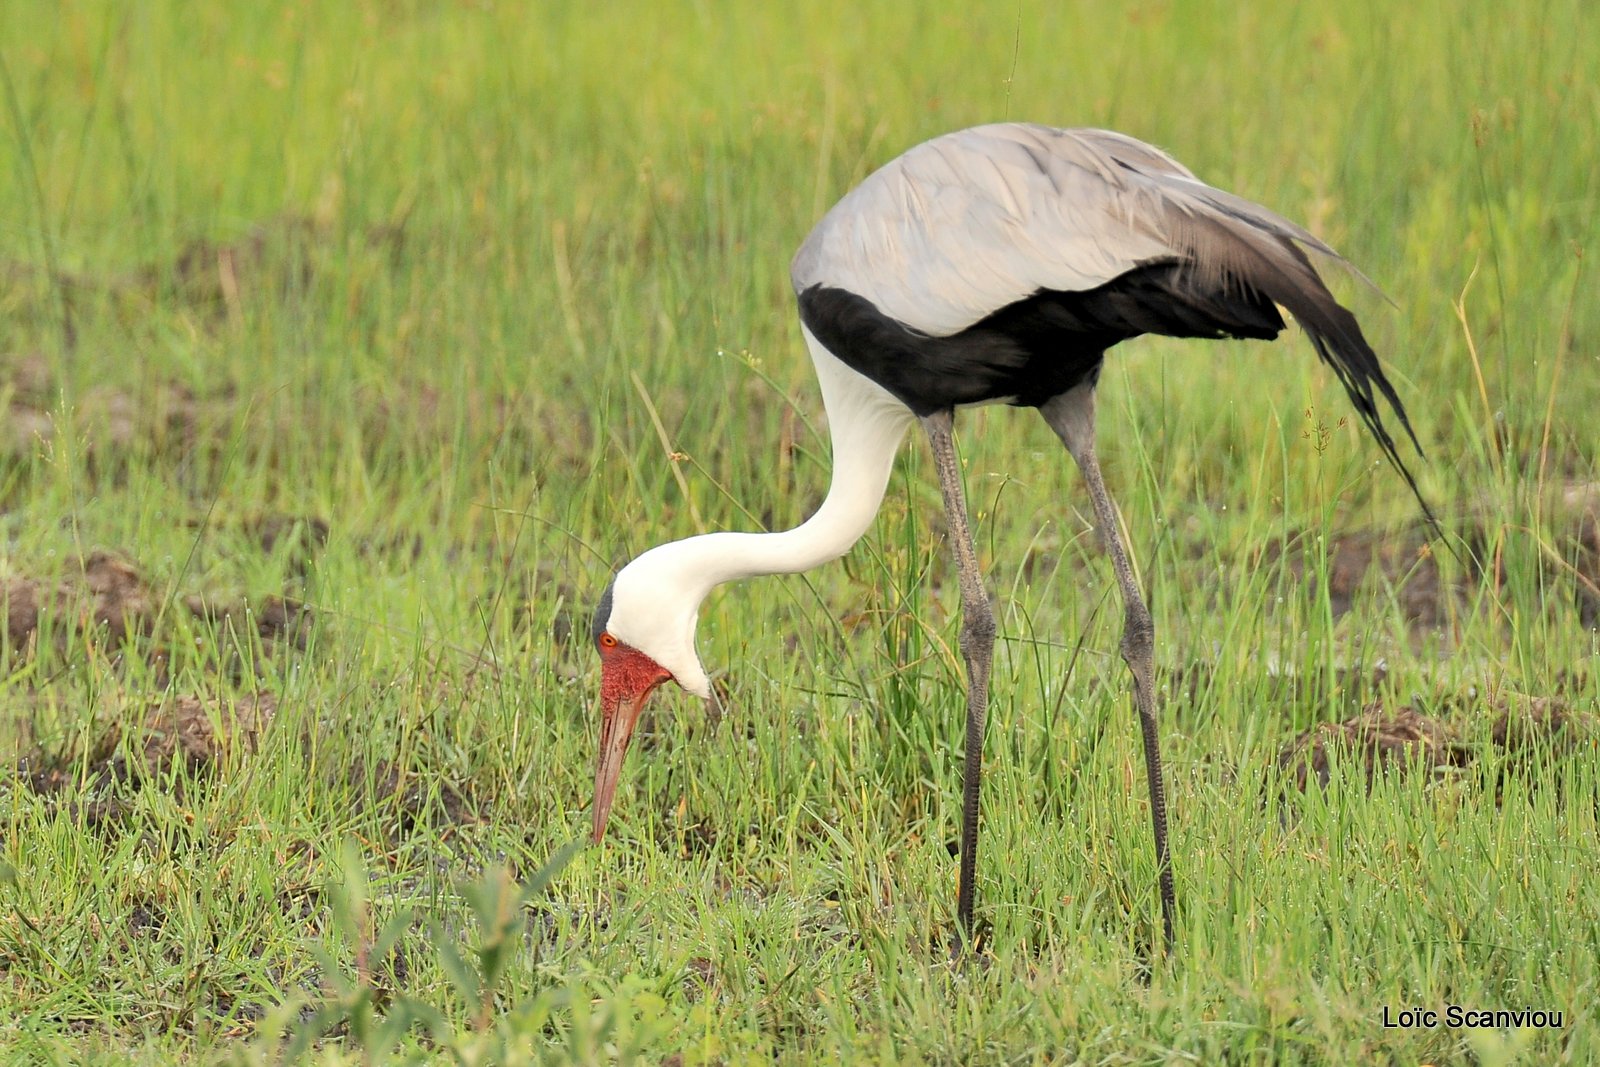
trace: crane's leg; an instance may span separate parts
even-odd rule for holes
[[[1168,843],[1166,801],[1155,706],[1153,656],[1153,621],[1139,591],[1121,536],[1115,508],[1105,486],[1095,453],[1094,384],[1084,383],[1042,404],[1039,410],[1079,465],[1091,497],[1097,523],[1121,590],[1125,611],[1125,626],[1120,652],[1132,675],[1135,699],[1141,722],[1151,805],[1165,946],[1170,952],[1174,940],[1175,898]]]
[[[988,691],[996,629],[994,614],[984,586],[968,521],[960,470],[953,444],[953,411],[942,411],[921,419],[933,452],[958,568],[963,617],[959,644],[969,675],[957,916],[958,930],[955,947],[958,951],[963,939],[974,937],[973,910],[983,747]]]

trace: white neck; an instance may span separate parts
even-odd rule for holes
[[[828,415],[833,452],[833,471],[829,491],[819,510],[797,528],[775,533],[712,533],[665,544],[643,553],[618,574],[613,589],[616,598],[611,618],[613,635],[652,656],[688,690],[706,695],[709,686],[694,650],[694,629],[700,603],[714,587],[728,581],[764,575],[801,572],[843,555],[867,531],[884,497],[896,452],[914,418],[912,412],[876,383],[845,366],[805,330]]]
[[[896,454],[914,415],[888,392],[842,363],[806,332],[828,416],[834,464],[828,494],[817,511],[799,527],[774,533],[711,533],[670,544],[673,563],[692,572],[703,586],[701,597],[722,582],[764,575],[802,572],[841,556],[867,531],[884,498]]]

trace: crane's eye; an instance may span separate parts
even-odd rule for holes
[[[602,632],[598,640],[601,648],[610,649],[617,647],[618,643],[617,639],[608,632]]]

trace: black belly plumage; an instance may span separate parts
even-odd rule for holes
[[[1164,263],[1138,267],[1097,288],[1079,292],[1041,290],[997,310],[954,335],[930,336],[881,312],[869,299],[841,288],[815,284],[798,294],[800,317],[812,334],[841,361],[884,387],[919,416],[961,405],[1007,399],[1020,406],[1037,406],[1097,376],[1107,348],[1142,334],[1210,338],[1231,337],[1273,339],[1285,326],[1272,300],[1245,286],[1220,296],[1215,286],[1199,287],[1182,264]]]

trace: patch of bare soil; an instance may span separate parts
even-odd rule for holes
[[[40,294],[52,290],[65,305],[69,323],[76,315],[77,305],[86,296],[113,299],[131,315],[148,310],[152,305],[177,303],[203,326],[239,319],[250,302],[265,293],[275,297],[307,290],[335,256],[361,252],[390,257],[391,264],[404,251],[405,219],[352,233],[334,225],[331,219],[287,214],[256,223],[240,234],[227,240],[206,236],[190,238],[168,256],[121,272],[54,271],[25,262],[0,263],[0,276],[15,285],[29,284]]]
[[[1440,722],[1406,706],[1393,712],[1386,711],[1381,703],[1373,703],[1362,715],[1337,723],[1322,723],[1296,736],[1279,754],[1278,764],[1287,771],[1294,786],[1303,790],[1313,781],[1324,786],[1329,782],[1332,762],[1345,752],[1359,760],[1369,785],[1383,772],[1393,769],[1434,774],[1445,768],[1461,768],[1470,760],[1467,752]]]
[[[169,286],[182,302],[192,307],[210,310],[214,315],[239,314],[242,301],[252,292],[267,286],[304,289],[313,281],[313,258],[306,254],[317,238],[317,228],[306,218],[286,217],[272,224],[257,226],[231,242],[202,237],[190,239],[170,261],[147,264],[135,273],[136,283],[153,291]]]
[[[119,645],[131,635],[151,633],[160,603],[131,563],[111,553],[96,551],[80,562],[79,569],[62,581],[16,576],[0,581],[0,597],[6,605],[6,638],[13,649],[25,648],[40,630],[41,620],[54,619],[58,625],[58,639],[64,640],[68,631]]]
[[[1492,725],[1491,744],[1505,756],[1504,769],[1513,772],[1531,770],[1540,760],[1558,760],[1576,756],[1587,748],[1592,748],[1598,737],[1594,718],[1573,711],[1564,702],[1551,698],[1535,698],[1505,709]]]
[[[189,771],[189,781],[207,778],[236,751],[252,752],[277,712],[277,700],[270,694],[255,694],[227,701],[214,697],[183,695],[137,708],[124,709],[101,730],[83,759],[34,751],[17,764],[18,777],[36,793],[59,801],[82,815],[90,826],[99,827],[119,823],[126,813],[127,788],[157,778],[176,762]]]
[[[25,654],[44,633],[62,650],[71,639],[121,650],[130,638],[155,638],[166,604],[166,596],[152,587],[134,563],[113,553],[96,550],[59,580],[14,575],[0,580],[0,604],[4,604],[5,641],[11,649]],[[217,627],[246,622],[264,642],[303,648],[313,619],[310,607],[291,598],[273,595],[256,601],[222,602],[191,594],[177,605],[197,619]],[[153,660],[164,661],[170,653],[157,639],[147,651]]]
[[[1327,592],[1335,616],[1346,614],[1362,588],[1376,582],[1393,591],[1406,621],[1419,630],[1438,630],[1469,609],[1466,586],[1442,581],[1433,546],[1425,530],[1418,529],[1396,535],[1358,531],[1335,538],[1327,550],[1326,574]],[[1576,606],[1581,624],[1587,628],[1600,627],[1600,484],[1576,480],[1561,487],[1552,497],[1548,527],[1539,535],[1539,580],[1551,603],[1571,602]],[[1486,579],[1497,589],[1508,581],[1504,552],[1493,547],[1501,537],[1533,536],[1522,523],[1500,527],[1483,514],[1467,524],[1464,535],[1469,574],[1465,584],[1475,588]],[[1315,589],[1323,568],[1304,544],[1293,543],[1268,548],[1266,563],[1282,558],[1292,577]]]
[[[243,529],[269,556],[281,551],[286,553],[291,568],[296,575],[304,577],[328,541],[331,530],[329,522],[321,517],[280,514],[268,514],[248,517],[242,524]]]
[[[303,651],[306,646],[313,621],[312,608],[298,600],[273,594],[254,602],[233,602],[217,603],[192,594],[184,600],[185,608],[197,618],[224,631],[231,628],[238,632],[255,632],[265,643],[278,643]]]
[[[1467,694],[1446,699],[1429,708],[1415,702],[1391,709],[1382,700],[1370,703],[1360,715],[1340,722],[1320,724],[1298,734],[1281,749],[1276,761],[1293,787],[1327,786],[1335,763],[1355,761],[1361,768],[1369,787],[1381,775],[1393,773],[1423,774],[1436,778],[1458,772],[1491,755],[1498,756],[1501,788],[1509,776],[1573,756],[1587,747],[1597,735],[1596,724],[1556,697],[1482,696]],[[1481,740],[1483,717],[1493,715],[1486,744]]]
[[[77,305],[93,300],[97,317],[107,310],[143,323],[154,312],[179,318],[184,328],[207,333],[235,329],[260,308],[301,306],[311,300],[353,304],[405,247],[406,219],[355,231],[329,218],[284,216],[262,220],[234,238],[194,237],[163,258],[120,272],[49,273],[33,264],[0,261],[0,287],[12,282],[25,309],[51,319],[64,312],[70,360]],[[80,383],[82,375],[65,375],[40,353],[0,352],[0,457],[31,454],[64,436],[81,443],[90,468],[116,471],[129,454],[153,454],[191,464],[204,460],[207,448],[235,440],[243,412],[251,412],[244,447],[269,452],[285,434],[306,433],[305,420],[262,411],[238,394],[231,382],[195,378],[192,384],[144,379],[135,390],[125,385]],[[354,416],[367,432],[362,439],[376,442],[402,435],[431,443],[465,425],[478,427],[510,454],[539,454],[542,466],[579,479],[588,473],[598,432],[591,415],[561,400],[581,369],[528,384],[513,396],[498,388],[469,388],[455,381],[443,384],[403,372],[357,393],[354,411],[318,412],[320,418]],[[406,363],[403,340],[397,362]]]
[[[145,768],[164,767],[177,758],[193,771],[201,771],[219,764],[234,750],[255,751],[259,738],[277,713],[277,699],[268,693],[240,697],[233,702],[205,701],[193,695],[184,695],[158,707],[154,715],[143,724],[138,749]]]
[[[364,765],[357,763],[350,767],[348,777],[352,786],[369,806],[391,814],[395,821],[394,828],[402,838],[424,828],[453,827],[477,821],[475,803],[469,792],[438,776],[421,774],[400,767],[389,761],[382,761],[372,768],[370,775]]]
[[[658,809],[657,819],[658,825],[670,828],[657,836],[657,843],[661,850],[682,860],[709,855],[724,832],[710,818],[690,812],[686,797],[680,796],[676,803],[663,803]]]
[[[14,575],[0,579],[0,604],[4,628],[0,641],[14,660],[32,658],[46,648],[65,658],[103,653],[115,671],[131,661],[144,665],[141,685],[167,686],[172,662],[179,657],[178,642],[193,638],[194,628],[173,625],[185,615],[216,630],[217,639],[204,641],[203,651],[181,650],[185,668],[215,679],[221,690],[261,671],[260,658],[304,646],[314,619],[308,606],[277,595],[246,601],[227,601],[196,595],[176,599],[152,585],[135,563],[114,553],[96,550],[55,577]],[[17,764],[15,780],[79,813],[92,825],[119,822],[129,793],[177,765],[189,773],[177,782],[203,780],[237,752],[250,753],[278,708],[270,693],[229,698],[178,692],[150,702],[118,706],[105,702],[96,712],[92,734],[59,751],[33,750]],[[43,699],[22,692],[20,699]],[[303,521],[291,525],[304,532]]]
[[[335,263],[357,254],[370,258],[395,255],[404,243],[404,224],[379,226],[357,234],[301,215],[264,220],[230,241],[197,236],[181,245],[169,257],[120,272],[49,272],[30,263],[0,262],[0,286],[9,283],[32,293],[31,304],[63,310],[70,349],[80,303],[91,299],[132,319],[146,320],[154,308],[178,312],[191,327],[210,331],[242,323],[251,308],[301,299]],[[200,396],[181,383],[155,381],[136,390],[106,385],[74,390],[68,401],[75,436],[83,438],[90,461],[112,465],[129,450],[140,449],[189,456],[203,426],[228,425],[238,401],[226,383],[216,395]],[[0,354],[0,454],[27,454],[58,435],[64,385],[47,359],[37,353]]]
[[[1359,591],[1373,581],[1393,590],[1404,619],[1415,628],[1434,631],[1447,625],[1452,606],[1463,600],[1464,590],[1443,584],[1431,547],[1423,533],[1415,531],[1398,536],[1359,531],[1338,537],[1328,546],[1326,562],[1326,592],[1335,618],[1349,612]],[[1324,566],[1321,558],[1311,558],[1311,551],[1303,544],[1291,543],[1286,546],[1268,545],[1266,563],[1282,560],[1292,578],[1314,592],[1321,589]]]
[[[279,713],[278,698],[266,692],[230,698],[184,694],[110,711],[99,717],[100,726],[86,752],[34,750],[16,764],[13,780],[83,818],[87,826],[112,832],[124,826],[135,791],[144,788],[170,789],[181,802],[186,789],[206,783],[229,766],[252,756]],[[406,770],[386,761],[369,770],[358,762],[348,770],[348,782],[359,806],[383,812],[392,819],[394,835],[402,838],[424,828],[452,827],[476,821],[476,804],[469,792],[442,778]],[[176,768],[186,773],[173,777],[168,773]],[[299,743],[309,746],[312,739],[302,736]]]
[[[159,382],[138,393],[105,385],[91,387],[73,397],[69,406],[76,424],[82,430],[90,461],[97,464],[141,447],[175,452],[193,449],[201,422],[212,408],[231,408],[233,399],[226,395],[204,401],[182,383]],[[63,398],[61,385],[45,357],[38,353],[15,353],[0,357],[0,455],[25,455],[56,437]]]

